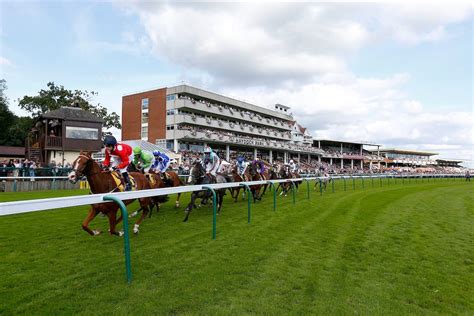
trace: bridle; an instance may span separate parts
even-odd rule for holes
[[[89,156],[83,155],[85,154],[80,154],[74,163],[73,166],[74,167],[72,171],[74,171],[76,175],[77,178],[82,178],[86,176],[85,172],[90,166],[91,161],[92,163],[93,158]],[[81,169],[83,170],[78,170],[77,165],[77,163],[80,158],[85,158],[86,160],[86,162],[84,168]],[[100,171],[90,174],[87,175],[90,176],[101,173],[104,171]]]

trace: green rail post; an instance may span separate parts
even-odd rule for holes
[[[379,180],[380,184],[380,187],[382,187],[382,176],[380,176],[379,178],[380,182]]]
[[[248,185],[249,184],[241,183],[240,185],[241,187],[245,187],[247,191],[248,199],[248,223],[252,222],[251,221],[251,197],[253,198],[250,188]]]
[[[292,195],[293,203],[294,205],[296,201],[295,197],[296,191],[296,187],[294,182],[290,180],[287,181],[291,182],[292,188]]]
[[[365,189],[364,180],[363,176],[361,177],[362,183],[362,188]]]
[[[128,214],[127,209],[125,205],[121,200],[114,196],[104,196],[103,199],[105,201],[112,201],[118,204],[121,210],[122,214],[123,225],[124,231],[124,243],[125,261],[127,280],[128,283],[130,284],[132,280],[131,262],[130,253],[130,245],[128,227]]]
[[[306,181],[307,185],[307,198],[310,199],[310,191],[309,180],[305,178],[304,180]]]
[[[371,178],[372,188],[374,187],[374,177],[372,174]]]
[[[272,187],[273,195],[273,211],[276,211],[276,189],[275,184],[271,181],[267,181],[268,184],[269,182],[271,189]]]
[[[15,179],[13,183],[13,192],[16,192],[17,190],[17,180]]]
[[[351,176],[353,184],[353,190],[355,190],[356,189],[355,184],[355,178],[352,176]]]
[[[212,187],[204,186],[201,188],[209,190],[213,195],[213,224],[212,239],[216,240],[216,234],[217,216],[217,198],[215,190]]]
[[[332,184],[332,193],[336,192],[335,191],[335,188],[334,179],[330,177],[330,180]]]
[[[344,176],[341,177],[343,177],[344,187],[344,191],[346,191],[346,180]]]

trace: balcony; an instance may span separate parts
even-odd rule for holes
[[[184,109],[197,110],[202,112],[206,112],[215,115],[224,116],[232,120],[250,122],[256,125],[262,125],[287,131],[292,131],[292,126],[284,123],[279,120],[275,120],[258,115],[252,112],[249,112],[250,114],[245,113],[241,111],[234,110],[230,107],[211,105],[204,103],[198,101],[194,102],[188,99],[179,99],[174,101],[174,109]]]
[[[62,148],[62,139],[61,137],[53,136],[47,136],[46,141],[46,148]]]
[[[176,115],[171,115],[167,116],[166,123],[167,125],[182,124],[180,123],[187,124],[198,125],[204,128],[217,129],[228,131],[237,131],[241,133],[250,134],[255,137],[269,138],[287,141],[291,140],[291,136],[286,132],[282,131],[278,132],[259,127],[255,127],[247,124],[236,124],[232,122],[228,122],[220,120],[189,115],[183,115],[180,114]]]
[[[198,141],[216,143],[224,143],[232,146],[235,145],[247,146],[267,149],[280,150],[310,154],[322,154],[322,150],[315,147],[305,147],[296,145],[281,141],[271,140],[253,139],[249,137],[243,137],[232,135],[226,135],[219,133],[217,133],[189,130],[172,130],[167,132],[166,139],[171,139],[175,138],[181,140]]]

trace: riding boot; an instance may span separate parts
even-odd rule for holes
[[[125,185],[125,191],[131,191],[132,189],[130,179],[128,172],[123,172],[125,173],[122,173],[124,179]]]

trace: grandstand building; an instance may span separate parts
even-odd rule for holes
[[[380,163],[384,159],[379,155],[379,150],[381,145],[369,142],[349,142],[333,140],[320,139],[313,141],[313,146],[323,150],[323,153],[320,161],[327,164],[340,166],[341,169],[351,169],[358,168],[363,169],[365,164],[369,169],[373,169],[373,165],[375,162],[380,169]],[[377,150],[371,151],[364,150],[364,146],[377,147]]]
[[[418,151],[414,150],[392,149],[380,149],[379,151],[384,160],[385,166],[388,167],[395,166],[420,167],[433,166],[437,165],[437,161],[431,158],[439,153]]]
[[[177,152],[195,151],[202,152],[205,145],[210,145],[222,157],[228,160],[235,158],[237,153],[244,154],[250,159],[257,157],[271,162],[276,159],[286,162],[292,158],[302,161],[321,160],[324,150],[313,146],[313,139],[307,130],[294,121],[288,106],[276,104],[273,110],[186,85],[180,85],[173,87],[156,89],[123,96],[122,101],[122,139],[126,141],[142,139]]]

